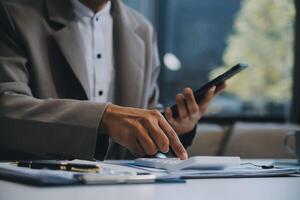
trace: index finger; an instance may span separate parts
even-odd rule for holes
[[[182,160],[186,160],[188,157],[188,155],[185,149],[181,143],[178,137],[178,136],[174,130],[165,119],[165,118],[162,117],[159,121],[159,125],[166,135],[168,137],[170,145],[174,152],[177,156],[178,157]]]

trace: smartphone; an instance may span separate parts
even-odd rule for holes
[[[239,63],[224,73],[200,87],[198,90],[194,91],[194,96],[196,100],[197,103],[201,103],[200,102],[204,97],[208,90],[213,86],[217,86],[223,83],[230,78],[242,71],[248,67],[248,64],[243,63]],[[173,117],[175,118],[179,116],[177,104],[171,106],[172,114],[173,112]]]

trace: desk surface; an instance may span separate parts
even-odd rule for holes
[[[135,199],[142,200],[181,200],[186,199],[191,200],[195,199],[216,200],[232,200],[237,199],[250,200],[264,200],[268,199],[275,200],[300,200],[300,177],[278,177],[276,178],[238,178],[216,179],[205,179],[189,180],[184,184],[158,184],[136,185],[123,185],[101,186],[49,187],[36,187],[0,180],[0,200],[42,200],[64,200],[69,199],[76,200],[89,199],[93,200],[97,199],[114,200],[131,200]]]
[[[300,177],[286,177],[282,178],[265,178],[233,179],[212,179],[188,180],[186,184],[131,185],[105,186],[87,186],[65,187],[43,188],[35,187],[14,183],[4,181],[0,181],[0,200],[16,200],[20,199],[25,200],[29,199],[32,200],[63,200],[70,199],[75,200],[90,199],[121,200],[137,199],[148,200],[163,200],[170,199],[174,200],[193,199],[201,199],[201,197],[206,200],[231,200],[235,199],[252,200],[266,199],[279,200],[300,200]]]

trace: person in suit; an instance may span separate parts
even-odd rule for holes
[[[225,85],[211,88],[201,103],[196,104],[191,88],[185,89],[182,94],[178,94],[176,99],[179,109],[179,118],[173,118],[169,107],[165,111],[165,117],[157,110],[159,93],[157,82],[160,68],[155,33],[149,22],[137,12],[129,8],[119,0],[0,0],[0,159],[4,160],[29,159],[127,159],[155,154],[159,151],[168,152],[171,148],[177,157],[183,159],[187,158],[186,148],[191,145],[195,132],[195,126],[204,113],[209,102],[220,92],[225,89]],[[186,98],[187,104],[183,103]]]

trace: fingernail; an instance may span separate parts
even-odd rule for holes
[[[178,97],[179,100],[183,100],[184,98],[185,97],[181,94],[179,94]]]
[[[180,100],[181,98],[181,94],[177,94],[176,97],[176,99]]]
[[[185,93],[189,93],[191,89],[189,88],[185,88],[184,91]]]
[[[182,155],[182,160],[184,160],[188,159],[188,155],[185,151]]]
[[[164,153],[168,153],[169,152],[169,148],[167,148],[162,151]]]

